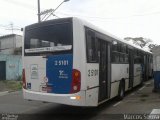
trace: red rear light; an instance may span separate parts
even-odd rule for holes
[[[25,90],[26,88],[26,78],[25,73],[25,69],[23,69],[22,74],[23,87]]]
[[[71,93],[75,93],[80,91],[81,83],[81,75],[80,71],[79,71],[75,69],[73,69],[72,74],[72,82],[71,89]]]

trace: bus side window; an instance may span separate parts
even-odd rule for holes
[[[121,48],[121,52],[124,53],[126,53],[126,45],[124,44],[122,44]]]
[[[125,63],[128,63],[129,61],[128,55],[126,53],[125,58]]]
[[[121,47],[122,47],[121,43],[117,43],[117,51],[120,52],[121,52]]]
[[[128,46],[126,46],[126,54],[130,53],[129,52]]]
[[[97,61],[99,64],[100,60],[100,42],[99,38],[96,38],[95,43],[96,41],[96,53]]]
[[[116,52],[112,52],[112,63],[119,63],[120,59],[120,54]]]
[[[123,54],[119,54],[120,56],[119,62],[122,63],[124,62],[124,55]]]
[[[134,55],[134,63],[137,64],[142,64],[142,55],[140,51],[139,50],[135,50]]]
[[[93,31],[87,30],[86,31],[86,41],[87,55],[87,62],[90,63],[94,63],[98,62],[98,54],[97,43],[97,39],[95,37],[95,33]]]
[[[112,47],[112,51],[117,51],[117,44],[113,44]]]

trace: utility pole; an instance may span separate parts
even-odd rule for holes
[[[38,22],[41,22],[41,18],[40,11],[40,0],[38,0]]]

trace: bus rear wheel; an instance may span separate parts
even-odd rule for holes
[[[121,81],[119,87],[118,96],[118,100],[122,100],[124,97],[125,93],[125,89],[124,85],[125,87],[124,81]]]

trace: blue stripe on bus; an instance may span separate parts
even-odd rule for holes
[[[71,54],[62,54],[60,55],[56,55],[48,56],[48,59],[46,63],[46,74],[48,78],[48,81],[47,86],[49,89],[49,91],[47,92],[61,94],[65,94],[70,93],[71,89],[72,75],[73,59],[73,55]]]

